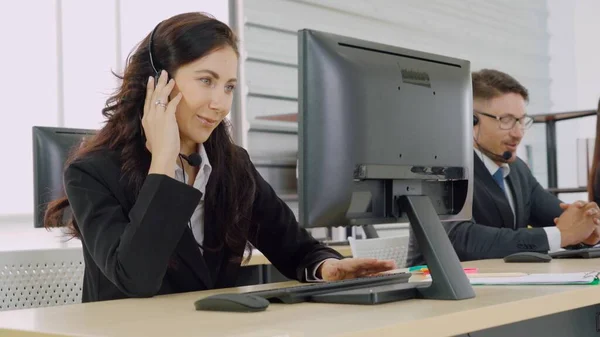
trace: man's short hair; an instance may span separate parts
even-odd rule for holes
[[[483,69],[472,73],[473,99],[482,99],[487,100],[495,98],[508,93],[515,93],[521,95],[527,103],[529,100],[528,90],[513,77],[505,73],[491,69]]]

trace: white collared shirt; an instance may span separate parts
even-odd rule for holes
[[[498,169],[502,169],[505,194],[508,200],[511,209],[513,213],[513,227],[516,222],[516,214],[512,190],[506,180],[510,172],[510,167],[506,162],[499,166],[490,158],[478,149],[474,148],[475,152],[482,161],[489,172],[493,176]],[[550,252],[556,251],[561,249],[561,236],[560,232],[556,226],[549,226],[547,227],[543,227],[547,235]]]
[[[202,143],[199,146],[198,152],[202,160],[199,170],[194,180],[193,187],[200,191],[202,194],[201,200],[194,211],[190,220],[191,229],[197,242],[202,245],[204,237],[204,203],[206,187],[212,170],[206,151]],[[180,165],[180,161],[178,161],[174,176],[176,180],[189,184],[189,176],[185,173]]]

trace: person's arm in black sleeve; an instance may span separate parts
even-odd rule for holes
[[[457,254],[460,260],[464,261],[481,259],[502,258],[513,253],[525,251],[529,251],[547,253],[549,249],[548,238],[543,228],[521,229],[497,228],[478,224],[473,221],[465,221],[463,222],[444,222],[442,223]]]
[[[554,219],[560,217],[563,211],[560,207],[561,201],[554,195],[543,188],[531,173],[532,172],[528,171],[529,186],[531,186],[531,219],[530,224],[534,227],[542,227],[555,226]]]
[[[107,278],[119,288],[122,292],[131,297],[147,297],[155,295],[160,288],[168,266],[168,262],[184,231],[188,221],[193,213],[201,197],[201,193],[197,190],[165,175],[153,174],[148,175],[140,190],[139,197],[127,215],[110,188],[123,188],[116,186],[108,187],[99,171],[101,168],[88,162],[82,162],[70,165],[65,172],[65,189],[83,241],[94,261]]]
[[[307,273],[310,281],[312,272],[319,263],[329,258],[342,259],[343,257],[336,251],[318,242],[304,229],[300,227],[291,209],[276,194],[272,188],[253,167],[257,191],[253,207],[253,214],[252,221],[256,223],[258,227],[257,238],[250,238],[252,244],[267,257],[270,262],[286,277],[306,282]]]

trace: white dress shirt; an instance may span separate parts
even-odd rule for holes
[[[198,152],[202,160],[200,167],[193,184],[193,187],[200,191],[202,194],[201,200],[194,211],[190,220],[191,229],[197,242],[202,245],[204,237],[204,204],[206,187],[212,170],[212,167],[207,156],[204,146],[201,144],[199,147]],[[175,171],[175,180],[189,184],[189,176],[184,171],[180,165],[179,159]]]
[[[502,171],[504,179],[503,179],[505,194],[508,200],[511,209],[513,213],[513,226],[516,221],[516,217],[514,201],[511,188],[510,187],[506,180],[510,172],[510,166],[504,162],[500,167],[490,158],[484,154],[479,149],[474,148],[475,153],[479,156],[491,175],[493,175],[500,168]],[[543,227],[547,235],[550,252],[561,250],[561,236],[560,232],[556,226],[549,226],[547,227]]]
[[[203,193],[200,201],[191,217],[190,222],[191,228],[195,239],[201,246],[204,238],[204,204],[206,187],[212,170],[206,151],[202,143],[199,146],[198,152],[202,160],[200,167],[193,184],[193,187]],[[189,176],[185,174],[178,160],[174,178],[179,181],[189,184]],[[305,273],[307,281],[320,281],[320,279],[316,277],[316,273],[319,267],[325,260],[313,266],[311,274],[306,268]],[[203,252],[201,247],[199,251]]]

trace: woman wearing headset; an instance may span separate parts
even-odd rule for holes
[[[236,81],[238,54],[235,36],[228,26],[204,14],[188,13],[175,16],[162,22],[138,46],[128,59],[120,87],[108,100],[103,112],[107,120],[105,126],[70,159],[64,175],[67,198],[54,201],[48,208],[45,218],[46,227],[62,226],[63,211],[70,206],[74,218],[67,224],[73,235],[81,239],[86,264],[82,300],[86,302],[131,297],[146,297],[155,295],[234,286],[244,251],[256,246],[286,277],[304,281],[337,280],[368,275],[395,268],[393,261],[380,261],[373,259],[344,259],[335,251],[320,244],[299,226],[292,212],[254,168],[246,151],[232,144],[224,118],[229,112]]]

